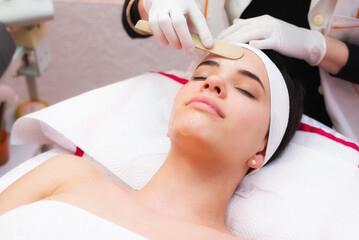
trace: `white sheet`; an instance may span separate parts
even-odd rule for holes
[[[57,201],[42,200],[37,202],[22,206],[6,213],[0,217],[0,235],[2,239],[11,240],[77,240],[82,239],[86,240],[95,239],[117,240],[121,239],[128,240],[144,240],[148,239],[133,232],[82,209],[66,203]]]
[[[12,131],[12,143],[41,143],[48,144],[55,143],[74,153],[77,145],[90,156],[100,162],[135,189],[141,188],[152,176],[164,160],[170,147],[170,142],[166,135],[168,122],[171,111],[172,102],[181,84],[157,73],[147,73],[134,78],[104,87],[70,99],[39,112],[25,116],[16,122]]]

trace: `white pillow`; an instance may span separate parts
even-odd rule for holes
[[[358,144],[304,115],[299,129],[287,148],[279,158],[254,174],[247,176],[238,188],[227,209],[226,224],[235,235],[250,239],[359,239],[359,231],[357,227],[359,220],[359,153]],[[166,136],[169,117],[174,98],[178,90],[186,80],[170,74],[158,73],[148,73],[88,92],[22,118],[15,123],[12,133],[13,141],[19,143],[55,143],[73,152],[78,148],[84,151],[86,155],[98,161],[134,189],[139,189],[144,186],[162,164],[170,147],[169,141]]]
[[[240,237],[252,239],[359,239],[359,203],[359,145],[332,130],[307,116],[303,116],[299,129],[281,156],[254,174],[246,177],[239,186],[228,207],[226,221],[230,230]]]

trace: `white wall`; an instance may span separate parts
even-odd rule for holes
[[[65,0],[61,1],[57,0],[54,4],[55,10],[55,18],[47,23],[48,29],[47,40],[50,45],[52,58],[49,68],[42,76],[37,79],[37,83],[40,99],[52,104],[87,91],[149,71],[164,71],[173,69],[184,70],[188,67],[191,58],[182,51],[176,51],[169,47],[164,47],[153,38],[142,40],[129,38],[123,29],[121,21],[122,3],[104,2],[70,2]],[[12,74],[1,80],[1,84],[11,85],[20,97],[20,103],[29,99],[24,77],[14,77],[16,69],[9,68]]]

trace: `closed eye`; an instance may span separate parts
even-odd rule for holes
[[[236,88],[236,89],[245,95],[252,99],[256,99],[255,96],[248,91],[240,88]]]
[[[202,81],[206,80],[206,77],[199,76],[197,77],[192,77],[192,80],[198,81]]]

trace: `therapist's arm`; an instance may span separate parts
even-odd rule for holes
[[[146,10],[144,9],[143,4],[143,0],[139,0],[138,7],[138,11],[141,17],[141,19],[146,20],[148,20],[148,14]]]
[[[343,67],[347,62],[348,61],[349,53],[348,49],[345,43],[337,39],[327,36],[325,36],[326,46],[326,52],[324,57],[320,63],[317,66],[328,72],[332,74],[337,74]]]
[[[324,57],[322,61],[317,65],[322,69],[328,72],[333,76],[339,78],[358,84],[359,84],[359,46],[353,44],[349,44],[328,36],[325,36],[326,45],[326,52]]]
[[[138,22],[137,21],[141,19],[148,20],[148,15],[143,6],[143,1],[141,0],[130,1],[132,0],[126,0],[123,6],[122,15],[122,24],[125,30],[129,37],[134,38],[147,38],[151,36],[137,31],[134,29],[134,25]]]

